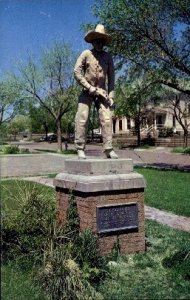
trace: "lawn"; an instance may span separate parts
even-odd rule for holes
[[[104,298],[106,300],[147,299],[190,299],[190,233],[179,231],[157,223],[153,221],[146,220],[146,252],[114,257],[110,258],[115,261],[115,266],[110,268],[110,272],[97,288]],[[181,213],[185,214],[189,199],[189,187],[186,186],[189,179],[190,174],[174,171],[162,171],[147,169],[138,169],[138,171],[145,176],[148,184],[146,191],[146,204],[156,207],[157,202],[162,202],[160,208],[175,211],[176,203],[180,203],[182,208]],[[35,279],[35,275],[39,267],[36,263],[36,258],[23,253],[23,256],[16,257],[2,264],[2,299],[6,300],[11,299],[40,299],[45,300],[50,299],[43,292]],[[54,201],[55,195],[54,189],[34,183],[17,180],[2,180],[1,189],[2,206],[6,205],[7,210],[16,211],[20,209],[23,190],[36,188],[50,200],[47,201]],[[170,194],[175,201],[170,201],[169,206],[164,206],[166,201],[162,201],[162,199],[171,199]],[[156,190],[156,197],[151,196]],[[34,237],[30,235],[30,243]],[[163,186],[161,193],[158,188]],[[183,199],[180,198],[182,193]]]
[[[154,207],[159,209],[168,211],[172,212],[176,214],[190,217],[190,173],[178,171],[166,171],[153,169],[143,168],[136,168],[134,169],[145,177],[147,183],[147,187],[145,190],[145,201],[146,205]]]
[[[147,249],[145,253],[137,254],[131,254],[117,258],[117,266],[112,268],[111,273],[104,282],[101,283],[98,289],[106,300],[148,299],[190,299],[190,234],[178,231],[152,221],[146,221]],[[42,299],[48,299],[36,284],[34,278],[35,273],[32,265],[30,261],[25,260],[25,262],[16,260],[2,266],[2,299],[6,300],[13,299],[25,300]]]
[[[69,155],[75,155],[77,154],[77,150],[73,149],[62,150],[62,152],[58,152],[57,150],[47,149],[40,149],[36,148],[35,150],[39,151],[40,152],[55,153]]]
[[[6,300],[12,299],[19,300],[43,300],[47,299],[43,293],[40,289],[35,283],[33,269],[33,265],[32,261],[24,259],[19,259],[10,262],[6,264],[2,265],[1,272],[1,299]]]
[[[118,258],[118,265],[112,267],[111,278],[109,278],[100,286],[99,290],[103,295],[106,300],[147,299],[190,299],[190,234],[188,233],[178,231],[152,221],[146,220],[145,225],[146,223],[147,249],[145,253],[132,254],[121,257]]]
[[[47,195],[49,197],[55,198],[55,192],[52,188],[44,186],[43,185],[27,181],[21,180],[17,180],[5,179],[7,180],[2,180],[1,185],[1,199],[2,207],[5,205],[7,209],[14,210],[18,210],[20,206],[22,199],[23,190],[26,189],[30,190],[33,188],[37,188],[39,191],[39,193],[43,193]]]

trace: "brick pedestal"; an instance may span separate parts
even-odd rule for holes
[[[66,221],[68,205],[68,199],[71,189],[76,198],[78,212],[80,220],[80,230],[82,231],[88,228],[97,234],[99,242],[99,250],[102,255],[107,254],[112,250],[115,244],[119,242],[121,254],[136,252],[145,250],[144,210],[144,192],[145,182],[143,176],[133,171],[133,164],[131,159],[120,159],[116,160],[102,159],[93,159],[85,160],[71,159],[65,161],[65,173],[61,173],[55,177],[54,183],[57,193],[58,223],[63,227]],[[100,216],[99,212],[106,208],[106,212]],[[132,206],[135,210],[131,213],[130,211]],[[117,228],[117,223],[123,225]]]

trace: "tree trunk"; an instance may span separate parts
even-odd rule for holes
[[[57,138],[58,148],[58,152],[62,152],[62,139],[61,124],[61,119],[58,119],[56,123],[57,129]]]
[[[137,145],[140,146],[141,145],[141,141],[140,128],[140,122],[138,122],[137,133]]]
[[[141,123],[140,118],[138,115],[135,121],[135,127],[137,131],[137,146],[140,146],[141,144],[141,140],[140,129]]]
[[[183,143],[183,147],[187,147],[188,143],[188,130],[186,129],[184,129],[184,136]]]
[[[48,127],[47,122],[44,122],[44,127],[46,140],[47,142],[48,132]]]

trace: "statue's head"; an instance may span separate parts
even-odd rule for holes
[[[110,35],[106,33],[104,26],[102,24],[98,24],[95,29],[87,32],[84,38],[85,41],[89,43],[92,43],[94,47],[99,44],[100,46],[100,44],[104,46],[110,43],[111,41],[111,37]]]

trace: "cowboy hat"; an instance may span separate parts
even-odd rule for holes
[[[95,30],[88,31],[84,38],[84,40],[89,43],[90,43],[97,39],[104,39],[106,44],[110,43],[111,41],[111,36],[105,32],[105,29],[103,25],[102,24],[98,24],[95,29]]]

